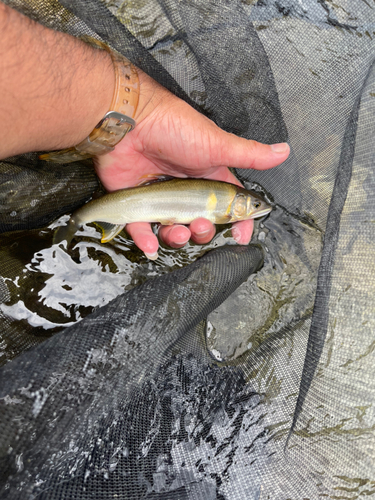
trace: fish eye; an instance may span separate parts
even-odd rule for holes
[[[254,208],[257,209],[261,206],[261,202],[259,201],[254,201],[253,204]]]

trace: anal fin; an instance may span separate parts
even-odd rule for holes
[[[101,229],[102,233],[102,237],[101,241],[102,243],[106,243],[110,241],[122,231],[126,224],[118,224],[120,225],[104,222],[98,221],[100,222],[94,222],[96,226],[97,226]]]

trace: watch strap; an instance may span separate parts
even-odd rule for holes
[[[95,45],[108,51],[111,56],[115,73],[115,87],[110,110],[96,126],[87,138],[75,146],[70,148],[41,155],[40,156],[41,160],[51,161],[57,163],[67,163],[108,153],[123,139],[125,135],[135,127],[134,117],[137,109],[139,98],[139,81],[137,71],[130,61],[120,54],[111,50],[104,44],[96,40],[90,39],[90,43],[95,43]]]

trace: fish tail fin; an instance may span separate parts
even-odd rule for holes
[[[63,226],[59,226],[55,232],[53,239],[53,243],[58,244],[65,240],[67,241],[67,245],[69,245],[72,239],[78,228],[73,219],[70,219],[67,225]]]

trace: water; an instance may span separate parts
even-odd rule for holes
[[[12,325],[13,334],[4,333],[4,338],[0,338],[0,359],[3,363],[21,351],[17,348],[11,353],[13,343],[33,345],[90,314],[94,309],[107,303],[117,296],[149,279],[187,265],[212,248],[234,241],[231,237],[229,227],[221,227],[213,240],[207,245],[200,246],[189,242],[183,249],[178,250],[161,247],[158,261],[149,261],[124,232],[109,243],[102,245],[100,232],[93,226],[88,225],[79,231],[68,249],[62,244],[53,246],[52,241],[55,228],[67,222],[69,216],[64,216],[44,230],[20,231],[0,235],[0,271],[10,295],[0,305],[0,314],[7,323]]]
[[[215,360],[230,362],[240,357],[249,350],[255,351],[270,336],[274,336],[286,329],[291,329],[300,321],[310,316],[315,298],[316,281],[322,243],[322,235],[320,230],[307,221],[303,221],[290,214],[281,207],[276,206],[270,216],[256,225],[252,241],[261,243],[265,249],[265,260],[264,267],[244,283],[219,307],[209,315],[209,331],[207,335],[207,345]]]
[[[208,245],[197,245],[189,242],[183,249],[177,250],[161,246],[158,261],[150,261],[123,232],[108,244],[100,243],[100,232],[92,225],[87,225],[79,231],[67,250],[65,244],[53,245],[52,240],[56,226],[67,223],[69,217],[65,215],[45,229],[41,230],[7,233],[0,236],[1,259],[0,270],[11,296],[0,305],[0,313],[13,328],[9,338],[2,338],[0,342],[3,363],[19,353],[24,344],[32,346],[67,326],[81,320],[95,309],[109,302],[117,296],[149,279],[187,265],[211,249],[226,244],[235,244],[229,226],[218,226],[215,238]],[[319,231],[289,215],[277,206],[273,213],[262,222],[256,221],[253,242],[261,242],[266,250],[265,266],[257,276],[241,286],[233,296],[211,315],[210,320],[213,326],[212,336],[207,337],[207,344],[214,358],[219,361],[235,359],[250,348],[260,344],[266,335],[279,329],[310,309],[315,287],[314,278],[319,259],[321,235]],[[236,323],[227,311],[234,307],[238,312]],[[19,347],[14,348],[14,341]]]

